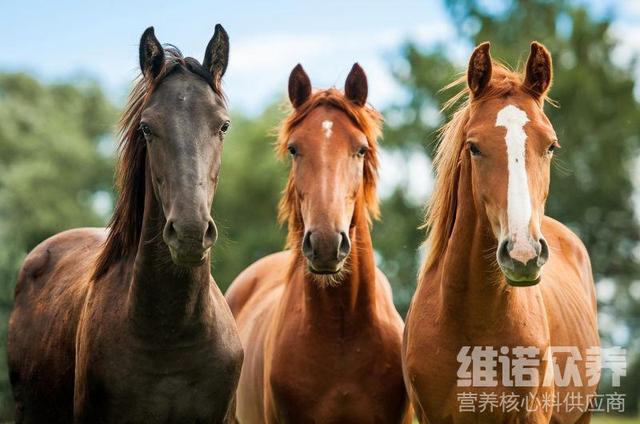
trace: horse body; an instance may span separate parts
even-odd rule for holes
[[[226,296],[237,322],[245,353],[238,391],[237,419],[242,423],[318,422],[327,423],[395,423],[408,419],[406,394],[403,384],[400,358],[402,322],[393,305],[389,283],[375,266],[369,227],[369,211],[376,211],[375,178],[377,161],[376,140],[379,133],[380,117],[366,106],[366,77],[359,66],[355,64],[347,79],[344,94],[332,89],[311,94],[310,80],[299,64],[289,78],[289,95],[295,110],[284,123],[278,147],[280,154],[290,152],[293,162],[289,181],[281,202],[281,218],[289,223],[288,250],[262,259],[249,267],[235,279]]]
[[[521,398],[533,396],[540,403],[559,395],[563,400],[568,392],[580,393],[583,407],[587,395],[592,395],[596,389],[592,386],[542,387],[458,387],[458,371],[461,364],[456,358],[463,346],[481,346],[536,347],[543,353],[551,346],[576,346],[583,359],[587,357],[587,349],[599,345],[595,311],[596,305],[594,289],[585,284],[591,280],[590,264],[584,246],[570,230],[551,218],[544,218],[542,228],[552,253],[539,285],[524,288],[512,288],[499,284],[487,284],[486,275],[493,273],[486,261],[486,252],[488,248],[482,240],[488,240],[489,236],[463,221],[454,230],[442,267],[426,273],[420,281],[407,317],[403,350],[405,371],[409,394],[420,422],[431,423],[451,422],[522,423],[539,423],[550,422],[553,410],[540,408],[536,411],[528,413],[522,409],[506,413],[499,409],[479,415],[460,412],[459,394],[467,392],[503,394],[515,393]],[[561,408],[551,422],[564,423],[576,423],[584,414],[577,409],[567,412]],[[541,361],[540,377],[553,372],[551,365]],[[559,369],[564,372],[567,358],[561,354],[558,358]],[[586,368],[582,364],[579,368],[581,382],[587,382]],[[496,380],[501,381],[500,371]],[[476,233],[463,235],[462,232]]]
[[[575,423],[589,421],[588,402],[598,386],[591,381],[585,360],[590,348],[599,346],[595,293],[588,254],[578,237],[562,224],[543,215],[548,186],[549,159],[557,141],[551,125],[542,112],[542,104],[551,79],[550,57],[542,45],[534,43],[524,79],[491,61],[487,43],[478,47],[471,58],[467,77],[472,99],[460,108],[445,128],[436,158],[438,178],[429,210],[429,252],[418,281],[418,286],[407,317],[403,347],[404,376],[410,398],[421,423]],[[496,370],[494,385],[465,383],[464,358],[458,356],[464,347],[490,347],[512,358],[513,348],[537,348],[538,365],[530,365],[539,376],[530,384],[516,384],[511,366],[506,368],[507,376],[496,359],[488,364]],[[476,402],[475,413],[461,408],[461,398],[468,393],[501,402],[501,397],[515,395],[519,402],[527,398],[527,403],[511,409],[486,404],[482,411]],[[557,367],[545,357],[549,348],[572,347],[579,353],[576,364],[578,381],[572,380],[565,385],[558,383],[560,375],[567,376],[568,353],[554,353]],[[515,140],[509,138],[514,124],[523,130],[522,158],[511,156]],[[516,109],[528,119],[508,122],[505,134],[499,113]],[[521,179],[515,172],[519,160],[526,159],[523,169],[526,173],[524,192],[511,192]],[[531,218],[523,222],[523,227],[511,227],[523,210],[528,210]],[[563,401],[567,395],[573,395],[573,408],[555,407],[554,402]],[[531,205],[514,203],[523,197]],[[507,177],[509,186],[500,185]]]
[[[104,281],[98,280],[90,286],[83,309],[77,339],[75,412],[81,422],[231,422],[234,414],[233,400],[242,358],[242,352],[234,321],[222,294],[210,275],[210,260],[197,267],[187,268],[174,266],[164,244],[152,238],[158,230],[142,230],[142,242],[134,260],[117,267],[104,276]],[[112,300],[124,298],[123,305],[114,305]],[[148,222],[159,223],[159,217],[149,217]]]
[[[398,422],[406,407],[401,372],[399,368],[402,324],[391,300],[389,283],[381,272],[374,268],[368,271],[365,280],[357,277],[336,287],[319,288],[299,269],[287,281],[286,274],[294,255],[288,251],[269,256],[249,267],[235,280],[227,296],[238,325],[245,352],[245,358],[238,391],[238,418],[241,423],[276,422],[333,422],[337,423]]]
[[[17,405],[17,422],[53,422],[68,423],[74,420],[74,391],[76,419],[80,422],[221,422],[232,419],[234,411],[227,400],[233,398],[242,353],[232,317],[221,293],[212,280],[203,285],[198,314],[173,315],[157,303],[158,313],[148,313],[149,326],[136,327],[132,318],[133,306],[128,296],[133,284],[130,264],[116,265],[104,280],[93,282],[89,278],[97,255],[104,241],[104,229],[80,229],[64,232],[45,241],[33,251],[25,261],[17,287],[16,304],[11,320],[9,360]],[[167,283],[187,283],[179,278],[167,279],[166,275],[151,282],[157,290],[171,290]],[[39,305],[34,314],[32,305]]]
[[[229,42],[221,27],[217,27],[203,66],[175,51],[164,51],[149,28],[141,39],[141,66],[145,78],[136,85],[123,119],[119,172],[120,194],[110,229],[82,229],[67,231],[45,241],[30,254],[22,269],[16,291],[16,302],[9,328],[9,364],[16,405],[17,422],[103,423],[232,422],[235,410],[235,391],[242,361],[242,348],[230,310],[210,273],[210,247],[215,237],[215,228],[209,214],[220,162],[220,144],[226,115],[216,92],[222,72],[212,60],[212,55],[226,63],[224,48]],[[171,163],[165,160],[170,151]]]

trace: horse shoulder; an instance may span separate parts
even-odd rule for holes
[[[582,355],[586,355],[588,348],[599,345],[595,289],[588,252],[579,237],[565,226],[557,221],[544,217],[542,230],[550,248],[550,259],[543,271],[543,280],[541,285],[550,328],[550,345],[557,347],[574,347],[579,349]],[[578,387],[572,385],[555,388],[556,395],[563,398],[569,394],[581,392],[585,397],[595,392],[595,387],[585,384]],[[554,420],[573,422],[580,416],[574,411],[554,411]],[[586,382],[588,373],[584,361],[578,365],[581,381]],[[559,369],[564,369],[567,359],[563,357],[558,359]]]
[[[386,381],[390,391],[386,396],[389,402],[393,403],[392,396],[396,393],[395,403],[397,408],[392,416],[402,416],[402,422],[411,422],[411,415],[409,411],[409,402],[406,393],[402,369],[402,350],[404,323],[402,318],[396,309],[393,300],[393,294],[390,282],[386,276],[380,269],[376,267],[376,295],[381,309],[378,314],[380,325],[379,330],[385,343],[376,356],[376,364],[386,364],[386,368],[380,369],[381,374],[378,379]],[[383,349],[387,353],[382,353]]]
[[[20,270],[16,287],[16,297],[32,283],[45,280],[60,262],[72,255],[78,254],[82,255],[74,257],[77,261],[81,261],[89,255],[93,257],[91,249],[97,246],[98,243],[103,241],[106,236],[103,229],[93,228],[81,228],[64,231],[48,238],[35,247],[26,257]]]
[[[551,267],[563,261],[575,272],[584,290],[592,295],[593,305],[595,309],[595,292],[591,264],[588,252],[582,241],[576,234],[563,224],[552,218],[544,217],[542,225],[542,231],[550,247]]]
[[[543,233],[547,239],[550,249],[550,259],[543,271],[543,280],[540,286],[542,291],[550,325],[552,345],[561,346],[586,345],[590,346],[598,343],[596,302],[595,291],[589,257],[586,249],[578,237],[570,230],[561,223],[546,217],[543,221]]]
[[[267,256],[260,259],[249,266],[238,275],[231,284],[226,292],[225,297],[233,314],[236,319],[244,307],[254,295],[257,290],[264,289],[266,284],[272,283],[283,282],[291,260],[292,254],[290,251],[282,251]]]
[[[401,317],[395,308],[393,301],[393,293],[390,282],[384,273],[378,268],[376,268],[376,298],[379,309],[379,317],[383,318],[394,327],[394,331],[398,331],[402,334],[404,327],[404,323]]]
[[[383,291],[385,296],[392,299],[393,295],[391,285],[388,279],[384,273],[376,266],[376,279],[377,287]]]
[[[258,260],[243,271],[232,283],[225,296],[236,319],[239,334],[243,344],[244,352],[244,360],[237,395],[237,415],[240,421],[259,422],[264,420],[265,415],[270,413],[263,408],[269,408],[270,402],[264,403],[269,394],[264,392],[266,338],[273,320],[276,307],[283,294],[285,280],[291,258],[291,253],[286,251],[273,254]]]
[[[53,236],[39,244],[26,258],[20,271],[16,289],[15,302],[10,323],[10,332],[15,334],[10,338],[15,342],[14,347],[30,335],[35,337],[41,345],[55,345],[58,338],[69,344],[73,343],[80,313],[83,306],[95,260],[106,235],[103,229],[91,228],[82,228],[63,232]],[[31,351],[37,347],[24,346]]]
[[[87,228],[66,231],[53,236],[39,244],[26,258],[19,273],[15,294],[14,315],[21,312],[32,313],[42,312],[55,307],[59,303],[65,304],[65,310],[70,304],[78,306],[81,304],[90,273],[101,243],[104,241],[104,233],[98,229]]]

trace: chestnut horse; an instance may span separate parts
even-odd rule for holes
[[[490,60],[489,43],[479,45],[471,56],[466,78],[468,87],[454,101],[467,94],[469,98],[445,126],[435,160],[438,179],[428,208],[427,224],[429,234],[426,246],[428,250],[407,319],[403,347],[403,361],[405,380],[414,409],[422,423],[484,422],[489,423],[565,423],[588,422],[587,397],[595,393],[597,381],[590,380],[585,361],[588,348],[599,346],[595,292],[588,253],[578,237],[563,225],[543,214],[549,187],[551,159],[558,144],[557,137],[542,108],[552,80],[551,57],[543,45],[533,42],[523,77]],[[514,383],[515,372],[507,368],[505,373],[495,361],[488,365],[496,370],[495,378],[474,386],[464,365],[465,347],[492,347],[509,360],[517,346],[538,349],[531,352],[540,363],[527,365],[534,371],[526,384]],[[486,407],[480,415],[461,410],[461,399],[465,392],[498,399],[513,393],[520,403],[526,399],[527,405],[514,409]],[[578,378],[564,386],[557,379],[569,371],[569,354],[556,354],[557,367],[545,359],[549,347],[574,347],[581,356],[576,362]],[[575,394],[573,410],[560,405],[571,394]],[[554,398],[559,400],[558,411],[553,405]]]
[[[217,235],[210,211],[219,172],[223,137],[230,123],[220,82],[228,63],[229,38],[219,24],[201,63],[192,58],[183,58],[177,49],[163,49],[150,27],[143,34],[140,45],[140,63],[143,76],[134,87],[119,127],[122,135],[117,177],[119,195],[109,229],[72,229],[45,240],[29,254],[20,272],[9,330],[9,369],[15,399],[17,422],[34,423],[195,423],[217,423],[233,421],[235,392],[241,368],[242,350],[234,320],[221,292],[210,275],[210,249]]]
[[[265,257],[249,267],[234,280],[226,296],[237,322],[246,357],[239,382],[237,417],[240,423],[399,423],[406,417],[408,404],[402,378],[400,350],[403,322],[394,307],[389,282],[375,266],[370,230],[370,216],[378,213],[376,190],[377,164],[377,141],[381,127],[381,116],[367,104],[367,79],[360,66],[356,63],[347,77],[344,94],[333,88],[312,93],[310,80],[300,64],[294,68],[289,78],[289,96],[294,109],[282,126],[277,146],[279,155],[291,154],[292,164],[289,179],[280,204],[280,219],[289,223],[288,250]]]

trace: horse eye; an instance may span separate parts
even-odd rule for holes
[[[481,152],[475,143],[468,142],[469,148],[469,150],[472,156],[477,156],[481,155]]]
[[[297,150],[294,146],[290,145],[289,147],[288,145],[288,150],[291,156],[296,156],[297,154]]]
[[[553,154],[556,149],[557,148],[559,147],[555,142],[548,147],[547,152],[549,154]]]
[[[148,124],[144,123],[141,123],[140,125],[140,129],[144,135],[145,136],[147,137],[151,135],[151,129]]]
[[[220,129],[220,132],[224,134],[227,132],[230,126],[230,121],[226,120],[222,125]]]
[[[364,146],[363,146],[361,147],[360,147],[357,153],[358,156],[362,158],[362,156],[363,158],[368,150],[368,148]]]

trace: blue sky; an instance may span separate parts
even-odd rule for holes
[[[371,100],[385,102],[394,98],[394,85],[385,60],[397,51],[397,47],[404,39],[411,38],[427,43],[452,36],[452,30],[440,2],[407,0],[397,1],[346,1],[329,0],[318,2],[284,1],[240,1],[216,2],[208,1],[162,2],[146,1],[52,2],[23,1],[8,2],[0,6],[0,33],[4,42],[0,70],[26,70],[46,79],[67,78],[78,74],[96,77],[109,89],[117,101],[123,97],[129,82],[138,73],[137,46],[140,35],[147,26],[153,25],[161,42],[175,44],[186,54],[200,59],[218,21],[226,27],[231,39],[231,57],[225,83],[232,105],[251,112],[257,111],[276,96],[283,94],[289,71],[298,61],[304,65],[316,86],[340,85],[354,61],[360,62],[368,72],[371,82]]]
[[[0,32],[3,42],[0,70],[25,70],[47,80],[66,79],[81,75],[98,79],[118,103],[126,96],[130,82],[138,73],[137,46],[140,35],[147,26],[153,25],[161,42],[175,44],[186,54],[200,59],[218,21],[226,27],[231,39],[231,57],[225,83],[232,105],[250,113],[259,112],[265,105],[284,94],[289,71],[299,61],[305,66],[315,87],[340,86],[354,61],[358,61],[369,74],[371,103],[381,108],[402,98],[403,93],[392,79],[389,63],[404,40],[412,39],[425,46],[455,38],[455,32],[440,0],[355,0],[295,1],[289,0],[216,2],[200,0],[176,2],[144,1],[5,1],[0,7]],[[632,47],[624,51],[640,51],[640,1],[595,0],[581,2],[590,4],[595,13],[614,11],[619,20],[614,30]],[[453,42],[451,54],[463,64],[472,46]],[[499,7],[503,0],[484,0],[488,7]]]

